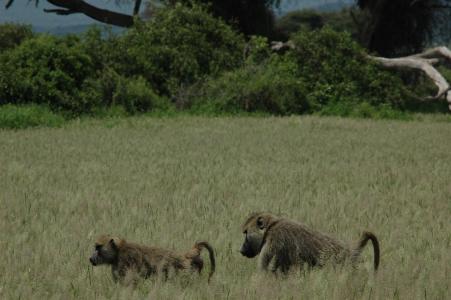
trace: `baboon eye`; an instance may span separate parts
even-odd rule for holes
[[[262,220],[260,219],[258,219],[257,222],[257,226],[261,229],[263,229],[264,225]]]
[[[246,230],[242,233],[245,234],[247,235],[247,230]]]

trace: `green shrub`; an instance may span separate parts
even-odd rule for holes
[[[355,103],[366,102],[372,105],[388,104],[396,108],[403,108],[408,100],[408,94],[402,81],[399,77],[382,69],[367,58],[363,49],[355,42],[351,38],[349,34],[336,32],[328,28],[312,32],[302,31],[292,37],[296,48],[287,54],[299,67],[299,75],[310,83],[310,102],[317,104],[316,111],[329,104],[344,102]]]
[[[117,67],[118,63],[123,61],[118,58],[124,53],[121,53],[120,36],[116,35],[110,30],[97,26],[91,26],[87,31],[80,36],[81,49],[89,56],[96,72],[103,72],[103,69]]]
[[[392,117],[391,111],[403,109],[409,99],[407,91],[400,78],[382,69],[367,59],[364,51],[345,33],[339,33],[327,28],[313,32],[302,31],[292,38],[297,48],[281,55],[264,52],[264,40],[259,39],[251,40],[248,58],[242,67],[218,77],[206,80],[201,87],[196,87],[200,92],[192,96],[193,109],[220,112],[243,111],[262,111],[281,115],[305,113],[317,113],[369,117],[369,116]]]
[[[79,98],[89,103],[96,103],[95,107],[92,111],[94,115],[103,115],[105,109],[112,107],[122,107],[128,113],[132,114],[145,112],[155,110],[163,110],[169,108],[170,104],[168,99],[157,94],[146,80],[140,76],[129,78],[120,75],[111,68],[105,68],[103,71],[97,74],[97,78],[90,78],[85,81],[79,94]]]
[[[130,113],[145,112],[155,110],[166,110],[169,106],[169,102],[167,99],[156,94],[150,86],[148,82],[142,77],[137,77],[120,81],[113,96],[113,103],[116,105],[121,105]]]
[[[211,79],[205,82],[200,90],[202,92],[193,95],[193,110],[202,112],[217,113],[260,112],[268,112],[274,114],[282,115],[306,112],[309,108],[309,104],[306,97],[306,83],[300,78],[296,77],[296,66],[292,63],[294,62],[276,56],[262,64],[249,64],[242,68],[227,73],[216,79]]]
[[[44,104],[56,110],[66,110],[78,113],[89,111],[94,104],[85,102],[81,99],[76,97],[86,78],[94,73],[93,65],[90,56],[82,49],[79,39],[73,36],[62,38],[42,35],[35,38],[27,40],[13,50],[5,52],[0,58],[0,104],[9,103],[17,104],[28,103]]]
[[[251,36],[245,48],[246,52],[246,64],[258,64],[262,63],[266,60],[271,57],[271,49],[267,38],[259,36]]]
[[[195,5],[189,8],[178,4],[173,8],[167,8],[159,9],[151,20],[145,23],[138,23],[122,37],[117,53],[118,73],[130,77],[139,75],[144,77],[158,93],[168,96],[175,96],[179,89],[187,87],[207,75],[214,76],[224,71],[233,69],[242,63],[242,58],[244,38],[235,32],[222,21],[213,17],[201,6]]]
[[[25,105],[21,106],[8,104],[6,105],[0,105],[0,128],[19,129],[30,127],[42,126],[49,127],[60,127],[66,120],[60,115],[53,113],[48,107],[35,105]]]
[[[33,33],[30,25],[22,25],[10,23],[6,23],[4,24],[0,24],[0,53],[8,49],[11,49],[22,43],[25,40],[33,37]]]

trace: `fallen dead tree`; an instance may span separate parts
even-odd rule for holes
[[[390,69],[414,69],[422,71],[427,77],[431,79],[438,88],[438,93],[434,96],[423,97],[424,100],[433,100],[444,99],[447,101],[450,112],[451,110],[451,86],[441,73],[434,67],[438,65],[443,61],[447,61],[451,62],[451,50],[444,46],[430,49],[420,53],[404,57],[394,58],[387,58],[368,55],[368,59],[373,60],[385,68]],[[290,41],[286,42],[272,42],[271,49],[275,51],[283,51],[289,49],[294,49],[295,47],[294,43]]]

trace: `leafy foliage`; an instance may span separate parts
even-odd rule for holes
[[[20,25],[9,23],[0,24],[0,52],[13,48],[21,43],[25,40],[34,36],[30,26],[26,25]]]
[[[26,38],[18,45],[0,53],[0,104],[43,104],[55,111],[70,115],[93,114],[102,116],[135,114],[153,111],[157,113],[173,112],[175,108],[200,113],[258,113],[282,115],[310,113],[332,115],[375,117],[400,117],[397,112],[418,107],[408,92],[399,74],[386,72],[367,59],[365,51],[353,40],[350,33],[338,32],[327,26],[318,30],[302,29],[290,37],[296,47],[281,54],[272,52],[267,38],[260,36],[251,36],[247,41],[222,20],[214,18],[203,5],[193,4],[186,6],[177,4],[158,10],[150,22],[137,22],[136,26],[120,36],[105,35],[98,29],[93,29],[80,36],[55,37],[46,35]]]
[[[127,76],[142,75],[161,94],[169,96],[175,95],[179,89],[190,85],[207,75],[214,76],[224,71],[235,68],[240,64],[244,43],[244,39],[222,21],[214,18],[206,12],[202,6],[194,5],[190,8],[178,4],[173,8],[165,8],[158,11],[152,20],[147,23],[139,23],[122,38],[117,60],[120,64],[118,72]]]
[[[242,68],[227,73],[217,79],[210,79],[200,88],[201,94],[195,94],[194,105],[193,109],[197,111],[213,113],[263,112],[267,112],[279,115],[284,115],[292,113],[300,113],[308,111],[310,105],[305,97],[306,91],[306,83],[301,79],[296,76],[297,67],[292,60],[274,55],[262,63],[255,63],[255,61],[250,61]]]
[[[259,35],[267,37],[272,37],[274,33],[274,26],[275,20],[272,8],[279,5],[281,1],[279,0],[229,0],[225,1],[221,0],[167,0],[162,2],[169,5],[174,5],[177,3],[181,3],[189,6],[193,4],[193,3],[207,5],[214,16],[222,19],[235,28],[247,36],[255,35]],[[152,8],[146,12],[148,15],[152,14]]]
[[[339,33],[328,28],[317,31],[302,31],[292,37],[297,48],[281,56],[274,54],[261,52],[261,40],[255,39],[246,63],[242,68],[229,72],[218,78],[209,80],[199,89],[201,93],[193,97],[194,109],[220,112],[247,111],[262,111],[278,114],[322,113],[326,114],[374,116],[389,117],[394,109],[403,109],[409,96],[401,80],[380,68],[366,59],[363,49],[358,46],[347,33]]]
[[[310,32],[306,31],[300,32],[292,37],[297,49],[290,51],[287,55],[296,62],[299,67],[299,75],[310,83],[310,96],[319,109],[324,105],[333,102],[351,102],[356,103],[365,101],[372,105],[387,103],[397,108],[402,108],[408,99],[406,91],[401,80],[391,73],[381,69],[366,58],[364,50],[346,33],[338,33],[328,28],[318,31]]]
[[[79,112],[89,110],[89,104],[73,97],[81,87],[85,79],[95,71],[91,58],[83,49],[79,39],[73,36],[63,38],[59,38],[46,35],[42,35],[32,39],[26,40],[12,51],[8,51],[0,57],[0,103],[35,103],[48,105],[54,109],[61,109]]]
[[[142,77],[138,77],[120,81],[113,96],[113,102],[117,105],[121,105],[130,113],[144,112],[156,109],[163,110],[169,108],[169,103],[167,99],[156,94],[150,86],[148,82]]]

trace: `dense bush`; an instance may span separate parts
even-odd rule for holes
[[[297,48],[281,55],[262,52],[261,41],[254,41],[249,58],[243,67],[206,81],[201,88],[196,88],[202,92],[192,98],[193,108],[218,112],[245,111],[264,111],[277,114],[319,113],[345,115],[372,115],[389,116],[394,109],[403,109],[408,98],[408,94],[401,80],[397,77],[381,69],[366,58],[363,50],[345,33],[339,33],[326,28],[319,31],[301,31],[292,38]]]
[[[274,25],[275,19],[273,11],[274,5],[278,5],[280,0],[203,0],[161,0],[158,2],[162,2],[167,5],[175,5],[177,2],[189,6],[193,5],[193,3],[206,5],[208,9],[215,17],[223,19],[230,25],[238,30],[247,36],[256,35],[271,37],[274,32]],[[150,4],[144,12],[144,15],[149,16],[153,16],[154,12],[154,7]],[[148,1],[151,3],[154,1]]]
[[[85,79],[94,72],[92,61],[88,54],[82,48],[79,39],[75,37],[58,38],[46,35],[27,40],[13,50],[8,51],[0,56],[0,103],[35,103],[48,105],[54,109],[60,109],[78,112],[89,110],[90,103],[86,103],[81,99],[74,97],[81,87]]]
[[[334,115],[372,117],[399,117],[398,111],[420,107],[413,101],[399,75],[381,69],[367,58],[365,52],[351,37],[349,33],[335,31],[328,27],[317,30],[302,30],[290,37],[296,47],[283,53],[272,53],[267,39],[262,37],[251,37],[246,43],[243,37],[222,21],[211,16],[202,5],[192,4],[189,8],[176,3],[175,7],[158,9],[153,18],[147,23],[137,22],[136,26],[120,36],[102,33],[98,28],[79,36],[53,37],[46,34],[23,38],[19,43],[0,53],[0,104],[39,104],[66,115],[92,114],[101,116],[134,114],[151,111],[173,111],[174,107],[204,113],[226,113],[259,112],[281,115],[311,113]]]
[[[257,112],[267,112],[282,115],[293,113],[301,113],[307,111],[310,105],[307,101],[306,94],[306,84],[302,79],[297,77],[296,68],[292,61],[282,58],[273,55],[270,59],[261,64],[250,63],[242,68],[226,73],[222,76],[216,79],[207,80],[199,90],[201,92],[193,94],[193,110],[200,112],[218,113]]]
[[[3,53],[0,57],[0,104],[11,103],[15,104],[30,103],[45,104],[55,110],[63,110],[75,114],[96,112],[101,107],[121,105],[130,113],[142,112],[154,109],[165,109],[169,107],[169,98],[175,99],[181,89],[184,89],[205,76],[214,76],[242,64],[242,53],[244,45],[244,38],[238,34],[222,21],[214,18],[202,6],[194,5],[189,8],[177,4],[174,8],[160,9],[149,23],[140,23],[121,37],[109,35],[105,37],[100,30],[93,29],[81,36],[56,37],[43,35],[25,41],[14,49]]]
[[[34,36],[30,26],[26,25],[20,25],[9,23],[4,24],[0,24],[0,52],[9,49],[13,48],[21,43],[25,40]]]
[[[167,99],[156,94],[150,86],[148,82],[142,77],[137,77],[120,81],[114,94],[113,95],[113,104],[122,106],[130,113],[144,112],[154,110],[165,110],[170,106]]]
[[[302,31],[292,37],[296,48],[286,55],[299,66],[299,75],[309,83],[309,100],[316,105],[315,110],[321,110],[323,106],[333,103],[355,103],[366,102],[375,106],[385,104],[398,108],[404,108],[409,96],[401,79],[392,73],[383,70],[374,63],[367,59],[365,52],[357,43],[352,40],[349,34],[336,32],[328,28],[317,31]]]
[[[166,8],[158,10],[153,18],[148,23],[138,23],[136,27],[127,32],[121,40],[121,46],[116,61],[120,63],[117,71],[126,76],[134,76],[139,75],[144,77],[158,93],[168,96],[175,96],[179,89],[187,87],[205,76],[215,76],[220,73],[235,68],[241,64],[244,39],[222,21],[213,17],[201,6],[194,5],[190,8],[178,4],[173,8]]]
[[[34,104],[30,105],[20,106],[8,104],[6,105],[0,105],[0,128],[20,129],[30,127],[42,126],[51,127],[58,127],[62,125],[66,120],[61,116],[52,112],[50,109],[44,106],[39,106]]]

